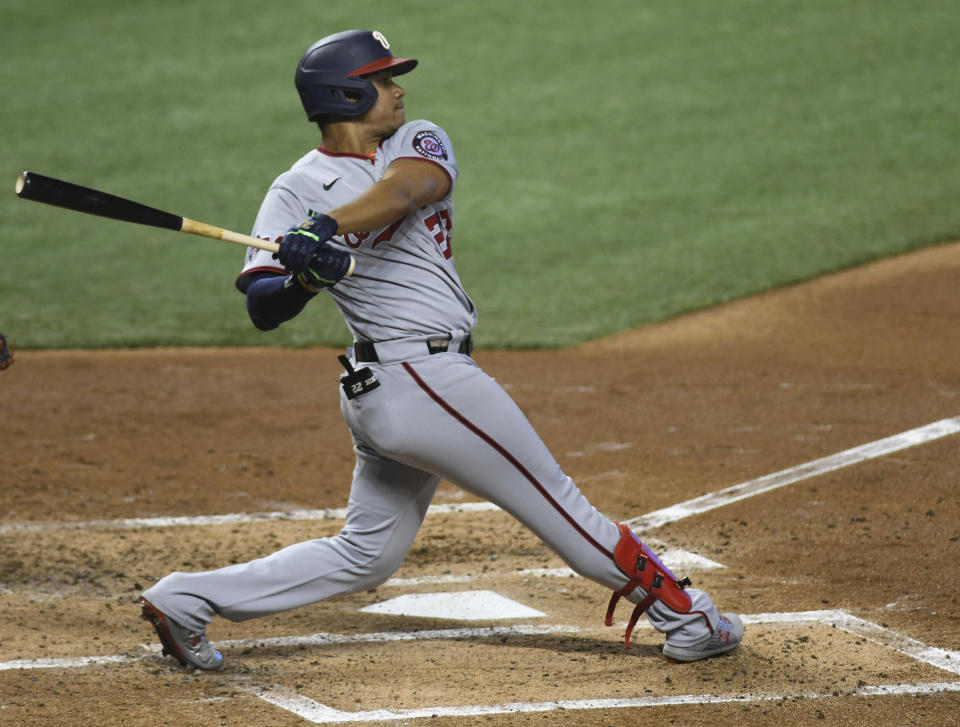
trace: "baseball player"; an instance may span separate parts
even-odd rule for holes
[[[322,145],[303,156],[268,189],[252,233],[266,239],[282,238],[278,255],[250,248],[237,283],[255,327],[268,331],[295,316],[320,293],[334,300],[355,340],[342,359],[341,410],[353,438],[356,460],[345,526],[337,536],[297,543],[258,560],[206,572],[172,573],[142,594],[143,617],[153,624],[166,651],[185,666],[219,670],[223,657],[206,641],[206,628],[216,614],[235,622],[297,608],[335,595],[377,587],[398,569],[414,539],[441,478],[506,510],[557,552],[572,569],[613,592],[606,618],[609,625],[620,596],[635,604],[625,642],[641,613],[665,636],[664,655],[679,662],[725,654],[740,644],[744,625],[735,614],[720,614],[709,595],[679,579],[626,527],[599,514],[562,470],[509,395],[470,358],[477,312],[456,271],[451,243],[454,222],[453,192],[459,173],[452,143],[444,129],[426,120],[405,121],[404,91],[395,78],[414,69],[418,61],[393,56],[386,38],[379,31],[353,30],[327,36],[309,48],[298,64],[295,80],[306,115],[322,130]]]

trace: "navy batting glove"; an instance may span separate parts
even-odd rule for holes
[[[285,233],[276,256],[285,267],[295,273],[305,273],[311,265],[314,258],[323,247],[330,247],[326,243],[337,231],[338,223],[328,215],[320,215],[309,219],[290,229]]]
[[[316,292],[325,287],[332,287],[344,277],[349,274],[353,260],[352,256],[347,252],[334,247],[324,242],[310,262],[308,268],[297,275],[298,280],[309,291]]]

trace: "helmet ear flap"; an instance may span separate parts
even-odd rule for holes
[[[374,104],[378,96],[378,92],[371,82],[361,78],[344,78],[335,72],[298,69],[296,80],[296,86],[309,122],[316,121],[320,116],[335,115],[350,118],[362,115]]]

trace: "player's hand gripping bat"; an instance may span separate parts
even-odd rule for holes
[[[16,192],[19,197],[73,210],[128,222],[179,231],[234,243],[277,253],[279,243],[235,232],[160,210],[98,190],[27,171],[19,176],[16,183]],[[346,275],[352,274],[355,261],[351,258],[350,267]]]

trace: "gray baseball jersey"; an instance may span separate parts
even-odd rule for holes
[[[477,324],[476,308],[464,290],[454,265],[451,243],[453,219],[452,192],[459,172],[448,135],[439,127],[425,120],[408,122],[382,144],[373,157],[329,153],[321,147],[311,151],[275,180],[268,192],[254,224],[253,235],[265,239],[275,239],[316,212],[325,212],[350,202],[381,177],[389,165],[398,158],[414,158],[439,165],[450,177],[451,188],[447,196],[384,228],[365,233],[338,235],[331,243],[349,251],[357,258],[356,273],[329,290],[355,340],[384,341],[448,334],[454,337],[465,335]],[[241,274],[264,270],[284,272],[281,264],[268,252],[250,248]]]
[[[339,535],[297,543],[260,559],[207,572],[170,574],[145,593],[150,602],[178,623],[200,634],[215,614],[239,621],[303,606],[334,595],[375,587],[399,568],[416,535],[441,478],[503,508],[549,545],[577,572],[639,603],[648,595],[627,578],[613,558],[621,536],[617,524],[596,510],[561,468],[508,393],[459,346],[476,323],[476,312],[454,268],[450,240],[453,224],[453,206],[450,195],[370,234],[340,236],[334,241],[357,256],[356,272],[329,290],[356,339],[374,345],[355,350],[352,362],[376,378],[377,385],[359,394],[341,391],[341,411],[353,437],[356,460],[345,526]],[[303,157],[271,186],[257,218],[254,234],[272,240],[316,211],[325,212],[353,200],[379,179],[392,161],[409,156],[440,165],[455,183],[458,171],[450,141],[441,128],[425,121],[413,121],[384,141],[372,157],[333,155],[319,148]],[[689,588],[690,610],[674,611],[658,600],[648,606],[647,618],[674,646],[685,647],[706,642],[720,616],[708,593]],[[270,253],[251,250],[242,273],[284,270]],[[451,339],[438,350],[424,343],[439,337]]]

